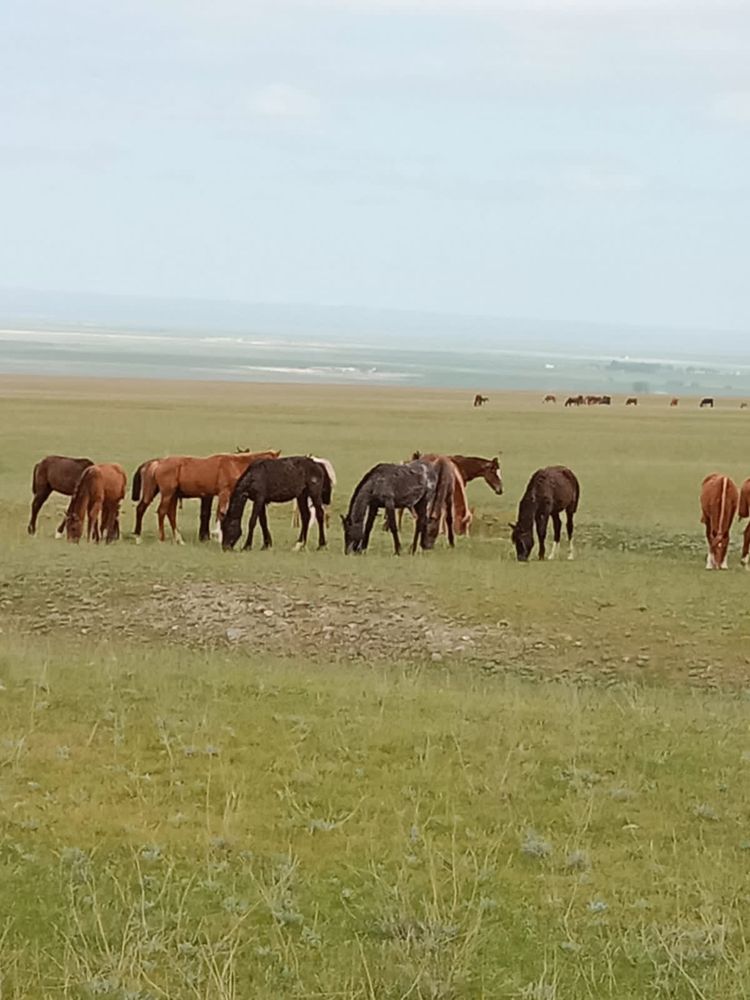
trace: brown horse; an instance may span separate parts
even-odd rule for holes
[[[670,407],[677,407],[679,403],[679,399],[675,397],[671,399],[670,403]]]
[[[136,470],[133,476],[131,496],[132,500],[137,503],[135,524],[133,533],[137,545],[141,540],[143,519],[148,508],[159,490],[155,480],[155,471],[158,464],[162,459],[155,458],[142,463]],[[210,539],[210,519],[213,500],[213,495],[200,497],[201,507],[199,529],[199,541],[206,541]],[[182,498],[178,501],[181,507]]]
[[[581,394],[577,396],[569,396],[566,400],[564,405],[565,407],[576,406],[582,406],[584,402],[584,398]]]
[[[557,401],[555,394],[546,394],[543,400],[543,403],[556,403]]]
[[[161,495],[158,511],[159,535],[160,541],[165,541],[164,526],[165,517],[169,519],[174,541],[181,545],[184,541],[177,528],[176,517],[178,498],[189,498],[218,497],[217,522],[220,526],[236,482],[253,463],[262,460],[279,458],[280,451],[253,452],[239,454],[221,453],[203,458],[187,456],[169,456],[151,465],[150,490],[143,493],[142,500],[148,507],[158,491]]]
[[[489,401],[489,397],[480,394],[476,394],[474,398],[473,405],[475,407],[480,407]]]
[[[628,397],[626,400],[625,405],[628,406],[637,406],[638,404],[638,399],[635,397]]]
[[[750,517],[750,478],[744,481],[740,488],[738,515],[738,519],[742,519]],[[750,568],[750,521],[744,529],[741,563],[748,569]]]
[[[73,458],[54,455],[49,455],[35,465],[32,478],[32,490],[33,496],[30,519],[27,530],[30,535],[35,534],[38,515],[43,505],[54,490],[66,496],[71,496],[83,471],[94,463],[89,458]],[[62,537],[65,531],[65,518],[55,533],[57,538]]]
[[[84,519],[88,519],[87,534],[88,539],[98,543],[103,536],[107,543],[115,540],[119,534],[118,519],[120,504],[125,494],[127,478],[122,466],[114,464],[89,465],[80,476],[66,514],[66,533],[68,541],[78,542],[82,536]]]
[[[568,560],[574,559],[573,535],[574,527],[574,516],[577,511],[580,497],[579,481],[571,470],[562,466],[554,466],[537,470],[530,479],[520,503],[517,522],[510,525],[512,530],[511,539],[515,547],[518,560],[524,562],[528,560],[534,545],[533,530],[535,525],[539,542],[539,560],[545,559],[545,543],[548,520],[553,519],[554,543],[549,559],[555,559],[558,550],[561,534],[561,513],[566,513],[566,527],[569,545]]]
[[[465,485],[478,478],[482,478],[497,495],[503,495],[503,485],[500,470],[499,459],[495,457],[488,459],[476,456],[452,455],[448,456],[458,469]]]
[[[705,525],[708,550],[706,569],[727,569],[727,555],[730,528],[738,507],[739,493],[736,485],[729,477],[714,473],[706,477],[703,481],[701,491],[701,523]]]

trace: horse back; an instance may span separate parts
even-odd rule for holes
[[[701,491],[701,497],[702,523],[706,524],[712,533],[728,533],[740,501],[740,493],[735,483],[727,476],[715,473],[706,477],[703,481]]]
[[[63,456],[52,455],[44,457],[34,468],[32,486],[33,492],[39,492],[47,486],[51,489],[64,495],[72,496],[83,471],[94,464],[89,458],[74,458]]]

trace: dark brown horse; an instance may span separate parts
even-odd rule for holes
[[[68,541],[79,542],[83,532],[84,520],[88,519],[87,534],[88,539],[97,542],[103,537],[108,544],[119,536],[119,525],[118,518],[120,504],[125,494],[126,474],[120,465],[113,463],[92,465],[88,466],[80,476],[66,513],[66,532]]]
[[[272,538],[268,527],[266,507],[269,503],[297,501],[301,523],[301,529],[296,548],[301,549],[306,545],[312,505],[318,525],[319,549],[326,546],[324,507],[331,503],[332,483],[326,467],[308,456],[293,456],[262,460],[252,463],[236,482],[225,515],[221,522],[222,544],[225,549],[233,548],[241,533],[241,519],[248,499],[253,503],[245,549],[251,549],[256,522],[260,521],[263,538],[263,548],[271,548]]]
[[[489,401],[489,397],[480,394],[476,394],[474,398],[473,405],[475,407],[480,407]]]
[[[566,400],[564,406],[566,407],[575,406],[577,407],[583,405],[584,401],[584,397],[581,395],[576,396],[569,396]]]
[[[710,397],[705,397],[701,399],[699,404],[699,408],[714,408],[714,398]]]
[[[543,403],[556,403],[557,401],[555,394],[546,394],[543,400]]]
[[[32,488],[33,496],[30,519],[27,530],[30,535],[35,534],[38,515],[43,505],[54,490],[66,496],[72,496],[79,479],[84,470],[94,463],[88,458],[72,458],[63,456],[49,455],[35,465],[32,478]],[[56,537],[62,537],[65,531],[65,518],[56,531]]]
[[[574,527],[574,516],[577,511],[580,494],[580,488],[577,478],[570,469],[562,466],[554,466],[537,470],[530,479],[519,506],[517,523],[511,524],[512,532],[511,538],[519,561],[527,561],[534,546],[533,530],[535,525],[539,542],[539,560],[545,559],[545,542],[548,520],[553,519],[554,544],[549,559],[555,559],[559,547],[561,532],[561,513],[566,513],[566,525],[569,548],[568,560],[574,559],[573,535]]]
[[[625,402],[626,407],[627,406],[637,406],[638,404],[638,399],[635,397],[628,397]]]

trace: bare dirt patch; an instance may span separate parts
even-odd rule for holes
[[[412,602],[403,610],[393,609],[393,597],[371,592],[345,597],[323,593],[318,601],[308,600],[287,586],[263,584],[233,585],[203,582],[176,589],[155,585],[153,595],[137,611],[141,623],[165,637],[199,646],[223,644],[255,651],[259,649],[281,655],[303,655],[314,658],[378,661],[433,661],[462,659],[500,666],[522,659],[526,643],[503,624],[481,625],[439,615],[421,602]]]

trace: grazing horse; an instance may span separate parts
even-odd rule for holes
[[[625,405],[628,406],[637,406],[638,404],[638,399],[635,397],[628,397],[626,400]]]
[[[330,460],[312,455],[307,455],[315,461],[319,463],[325,468],[331,483],[332,488],[336,486],[336,474],[333,465]],[[301,524],[298,505],[293,503],[292,527],[297,528]],[[311,500],[309,500],[308,504],[312,518],[317,522],[317,515]],[[325,514],[326,527],[329,521],[328,511],[326,509]]]
[[[556,403],[557,401],[555,394],[546,394],[543,400],[543,403]]]
[[[457,489],[463,494],[464,507],[466,503],[464,487],[460,474],[451,459],[445,456],[437,456],[431,463],[436,470],[437,478],[434,492],[428,503],[425,522],[421,534],[422,549],[429,550],[434,547],[443,522],[445,522],[448,544],[452,549],[455,545],[453,525],[454,521],[454,499]],[[420,529],[417,521],[412,548],[414,553],[420,534]],[[467,528],[466,518],[462,527]]]
[[[677,407],[679,403],[679,399],[675,397],[671,399],[670,403],[670,407]]]
[[[90,464],[80,476],[66,513],[66,533],[68,541],[78,542],[82,535],[84,521],[87,517],[87,538],[98,543],[103,536],[107,543],[115,540],[119,535],[119,506],[125,494],[126,482],[126,475],[120,464]]]
[[[705,525],[708,550],[706,569],[727,569],[727,555],[730,528],[738,507],[739,493],[736,485],[729,477],[713,473],[703,480],[701,491],[701,523]]]
[[[174,540],[179,544],[184,543],[176,525],[177,502],[183,498],[200,498],[218,496],[217,522],[221,521],[227,508],[232,491],[239,477],[256,461],[278,458],[280,451],[265,451],[264,452],[235,454],[221,453],[203,458],[187,456],[170,456],[157,461],[149,467],[152,474],[148,480],[144,480],[144,490],[141,502],[149,506],[158,491],[161,495],[158,511],[159,533],[160,542],[165,540],[164,527],[165,516],[169,519]]]
[[[750,517],[750,477],[742,483],[740,489],[738,515],[738,519],[742,519]],[[750,521],[744,529],[741,562],[747,570],[750,568]]]
[[[32,477],[32,490],[33,496],[30,519],[27,529],[29,535],[35,535],[38,515],[43,505],[54,490],[66,496],[72,496],[79,479],[84,470],[94,464],[89,458],[73,458],[62,456],[48,455],[35,465]],[[55,537],[61,538],[65,531],[65,518],[56,531]]]
[[[520,503],[517,523],[511,525],[512,532],[511,537],[519,561],[527,561],[534,545],[533,530],[535,524],[539,541],[539,560],[545,559],[545,542],[548,519],[552,517],[554,533],[554,544],[549,559],[555,559],[559,547],[561,532],[561,512],[566,513],[566,527],[569,544],[568,560],[574,559],[573,535],[574,527],[574,516],[577,511],[580,495],[580,488],[577,478],[570,469],[562,466],[554,466],[537,470],[530,479]]]
[[[610,395],[604,395],[599,398],[598,405],[611,405],[612,400]]]
[[[699,408],[703,408],[707,407],[710,408],[714,408],[714,397],[705,397],[701,399],[699,404]]]
[[[603,397],[595,395],[590,395],[585,398],[586,405],[599,405]]]
[[[449,544],[453,547],[454,543],[452,539],[453,533],[460,535],[468,535],[474,512],[469,508],[464,479],[455,457],[435,454],[423,454],[417,451],[412,454],[412,461],[425,461],[435,466],[439,474],[438,487],[442,494],[440,510],[442,511],[439,524],[441,530],[444,523],[448,530]],[[401,528],[403,508],[398,510],[398,527]],[[450,496],[445,495],[448,484],[451,486]],[[383,530],[388,530],[387,520]],[[448,523],[449,516],[452,523]]]
[[[740,405],[740,409],[744,409],[748,408],[748,406],[747,402],[742,402]]]
[[[574,406],[580,406],[584,404],[584,399],[582,395],[576,396],[569,396],[566,400],[564,405],[565,407]]]
[[[324,508],[331,503],[332,483],[325,465],[307,456],[290,456],[292,457],[265,459],[252,463],[236,482],[225,514],[221,522],[222,544],[224,549],[233,548],[241,533],[241,518],[248,500],[254,502],[244,549],[251,549],[256,522],[260,521],[264,549],[272,547],[272,538],[268,527],[266,507],[267,503],[297,501],[301,524],[300,536],[295,547],[299,550],[306,545],[310,520],[310,500],[318,523],[319,549],[326,546]]]
[[[403,464],[382,463],[375,466],[366,473],[353,492],[346,515],[341,517],[344,530],[345,553],[361,553],[367,549],[373,525],[379,509],[384,508],[387,524],[393,538],[395,555],[400,555],[401,547],[395,513],[397,508],[407,508],[415,512],[417,523],[411,550],[412,554],[416,551],[417,540],[421,537],[423,546],[428,509],[432,501],[438,482],[437,469],[429,462],[418,460]]]
[[[132,481],[131,497],[133,501],[137,503],[135,524],[133,533],[137,545],[141,540],[143,518],[149,506],[159,491],[154,476],[157,465],[163,459],[155,458],[142,463],[135,471]],[[210,539],[210,520],[213,496],[209,495],[200,497],[201,505],[199,532],[199,541],[206,541]],[[179,501],[181,507],[182,498]]]
[[[480,407],[485,403],[489,402],[489,397],[480,394],[476,394],[473,401],[473,407]]]

